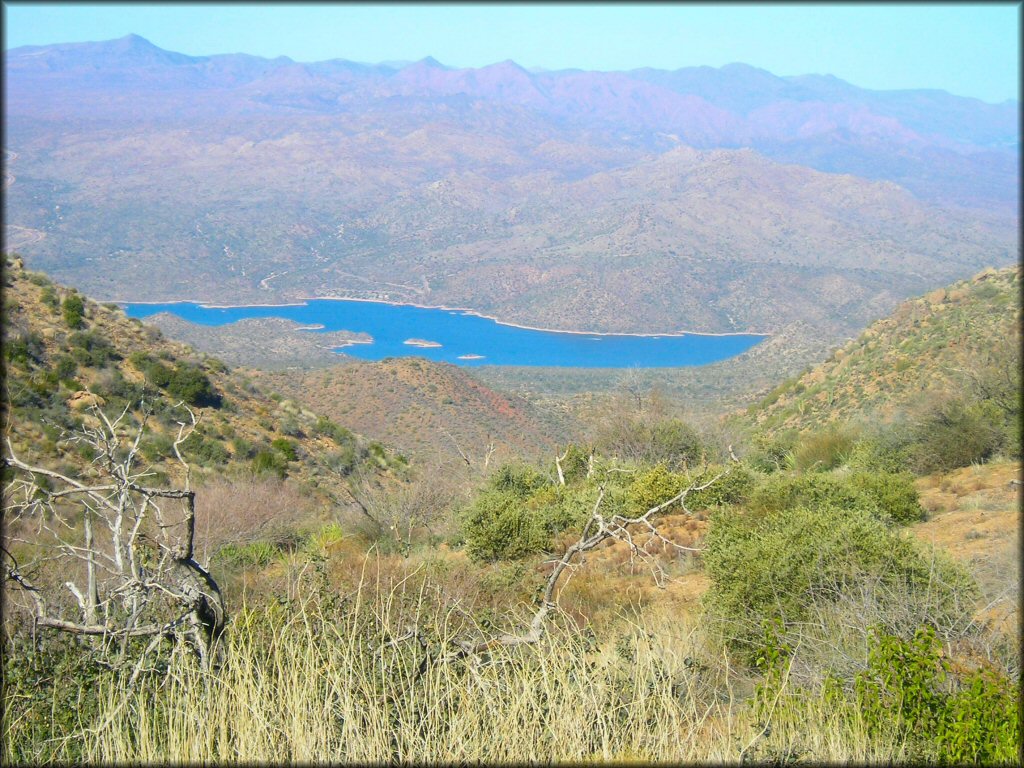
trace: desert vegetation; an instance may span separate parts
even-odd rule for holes
[[[5,346],[9,388],[5,411],[3,745],[4,762],[561,761],[831,761],[1013,764],[1020,752],[1018,581],[1014,560],[1020,464],[1019,409],[1010,367],[975,368],[978,383],[961,412],[934,398],[935,411],[909,411],[871,430],[857,420],[788,427],[755,418],[716,425],[689,420],[659,393],[628,385],[570,440],[534,459],[473,452],[461,474],[434,472],[283,395],[267,394],[226,367],[159,338],[110,309],[83,300],[78,329],[65,323],[59,285],[13,268],[6,277]],[[967,423],[989,438],[982,451],[941,436]]]

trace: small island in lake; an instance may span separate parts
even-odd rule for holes
[[[414,338],[411,338],[404,341],[403,344],[424,348],[438,348],[442,347],[442,344],[432,341]]]

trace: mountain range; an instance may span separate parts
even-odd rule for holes
[[[347,296],[471,308],[510,321],[555,328],[629,332],[754,331],[773,333],[810,325],[829,344],[851,336],[903,299],[1019,257],[1019,102],[991,104],[938,91],[867,91],[827,75],[780,77],[748,65],[620,72],[527,71],[511,60],[476,69],[451,69],[430,58],[409,64],[363,64],[340,59],[310,64],[238,54],[191,56],[169,52],[133,35],[116,41],[17,48],[6,52],[7,248],[21,251],[29,263],[102,299],[276,302],[307,296]]]

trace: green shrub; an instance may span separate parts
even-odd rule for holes
[[[860,438],[854,445],[847,459],[848,465],[854,469],[877,472],[900,473],[908,471],[911,467],[911,447],[912,439],[909,426],[901,423],[877,430],[874,434]]]
[[[63,318],[66,325],[72,329],[78,329],[84,326],[84,315],[85,309],[83,299],[77,294],[72,294],[65,298],[61,305]]]
[[[140,446],[140,451],[143,457],[149,462],[156,462],[164,458],[169,457],[174,455],[173,448],[173,441],[171,437],[161,433],[150,431],[145,434]]]
[[[522,499],[515,491],[507,489],[488,489],[479,494],[465,513],[462,524],[463,537],[467,553],[473,560],[486,561],[516,559],[542,550],[549,540],[549,535],[544,529],[540,517],[527,508]]]
[[[501,467],[489,478],[488,486],[495,490],[511,493],[521,499],[525,499],[545,485],[549,485],[551,481],[545,476],[532,467],[525,464],[506,464]]]
[[[286,476],[287,470],[287,462],[279,452],[267,450],[262,450],[257,452],[252,461],[251,467],[253,472],[258,475],[267,474],[273,474],[282,478]]]
[[[65,355],[60,355],[54,361],[53,370],[59,380],[72,380],[77,372],[77,363],[72,357]]]
[[[664,464],[669,468],[675,470],[699,463],[707,451],[707,447],[691,426],[677,419],[669,419],[653,422],[646,418],[638,416],[619,416],[602,428],[595,437],[595,447],[599,453],[642,464]]]
[[[71,334],[68,338],[68,343],[71,348],[71,355],[79,364],[99,368],[105,367],[109,362],[120,360],[121,356],[107,338],[93,331],[80,331]]]
[[[280,550],[271,542],[261,540],[240,545],[228,544],[220,548],[215,555],[216,559],[235,567],[264,567],[281,554]]]
[[[46,285],[40,293],[40,300],[43,305],[52,310],[57,310],[60,306],[60,300],[55,288],[51,285]]]
[[[177,364],[167,385],[168,392],[188,404],[198,406],[218,407],[221,402],[221,396],[217,393],[209,379],[198,366],[183,362]]]
[[[970,403],[960,398],[950,398],[935,404],[927,410],[914,432],[914,443],[910,450],[912,467],[921,474],[951,470],[987,460],[1001,448],[1005,434],[1003,418],[997,409],[982,403]]]
[[[687,508],[695,511],[728,504],[742,504],[748,500],[758,483],[757,475],[742,465],[733,465],[728,473],[718,479],[707,488],[690,492],[687,496]],[[724,471],[727,467],[712,465],[705,470],[689,478],[688,482],[697,486],[705,484]]]
[[[823,430],[802,434],[793,451],[795,468],[800,471],[826,471],[836,468],[845,462],[855,443],[855,436],[847,429],[836,427],[830,427]]]
[[[271,447],[278,451],[286,461],[296,461],[298,458],[297,446],[294,442],[285,438],[277,438],[271,441]]]
[[[226,464],[230,458],[230,454],[222,443],[195,430],[183,445],[191,456],[203,466],[218,465]]]
[[[232,451],[236,459],[253,458],[256,454],[256,450],[251,442],[240,436],[237,436],[231,439],[231,443]]]
[[[354,441],[355,437],[351,431],[339,425],[325,417],[319,417],[316,423],[315,430],[316,434],[328,437],[340,446],[349,444]]]
[[[796,430],[788,430],[774,434],[758,433],[751,439],[751,448],[744,459],[752,467],[760,472],[769,473],[789,468],[794,464],[793,453],[798,437]]]
[[[684,474],[671,472],[660,464],[634,477],[635,478],[626,489],[630,507],[629,512],[631,516],[639,515],[679,494],[687,485],[687,478]]]
[[[864,472],[853,472],[848,477],[848,483],[860,493],[861,497],[877,507],[881,512],[897,524],[910,524],[925,519],[926,513],[920,502],[920,498],[913,481],[913,476],[908,473]]]
[[[585,479],[589,468],[590,452],[582,447],[575,444],[569,444],[563,454],[564,458],[560,459],[564,479],[567,483],[571,483]]]
[[[9,339],[4,339],[4,353],[7,360],[25,366],[39,365],[45,361],[45,344],[42,336],[33,331],[26,331],[15,335]]]
[[[920,627],[910,641],[878,630],[872,633],[867,669],[855,678],[854,689],[858,708],[869,733],[876,736],[892,734],[909,741],[917,752],[941,763],[1010,764],[1019,759],[1020,741],[1020,705],[1016,690],[1008,678],[988,668],[976,670],[958,683],[951,674],[951,668],[932,627]]]
[[[775,475],[768,478],[750,494],[749,505],[752,510],[761,513],[778,513],[797,506],[813,506],[825,504],[844,509],[865,511],[883,521],[903,524],[918,521],[925,517],[911,476],[907,474],[852,472],[847,474],[825,473],[814,473],[803,475]]]
[[[51,286],[52,284],[51,280],[43,273],[37,272],[26,272],[25,275],[26,279],[31,283],[37,286]]]
[[[323,462],[331,471],[343,476],[350,474],[358,465],[364,456],[357,448],[354,444],[347,444],[341,446],[337,451],[329,452],[323,456]]]
[[[857,507],[843,508],[826,501],[759,515],[725,510],[712,515],[703,558],[712,585],[705,597],[706,609],[726,625],[729,645],[749,656],[756,649],[764,621],[781,621],[787,627],[808,617],[815,605],[831,604],[842,595],[868,588],[882,607],[895,600],[910,599],[937,622],[962,620],[978,590],[961,568],[942,556],[924,554],[915,543],[892,532],[866,510]]]

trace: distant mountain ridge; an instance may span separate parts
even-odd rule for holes
[[[824,340],[840,341],[891,309],[900,299],[1019,258],[1019,103],[993,105],[936,91],[874,92],[825,76],[780,77],[748,65],[620,72],[528,71],[510,60],[475,69],[450,68],[430,58],[400,66],[334,60],[309,64],[237,54],[194,57],[162,50],[136,35],[114,41],[13,49],[6,53],[7,248],[17,248],[35,266],[102,298],[141,300],[189,299],[264,303],[310,296],[346,296],[472,308],[505,320],[568,330],[713,332],[815,327]]]

